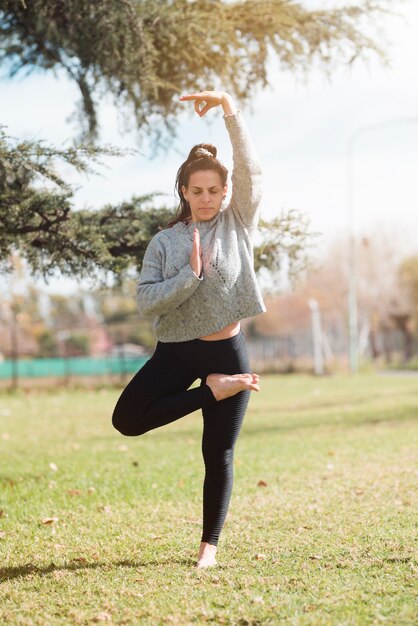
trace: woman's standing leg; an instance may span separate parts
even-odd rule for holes
[[[234,449],[243,421],[249,401],[250,391],[244,390],[232,396],[202,409],[204,424],[202,444],[202,450],[205,466],[205,477],[203,491],[203,528],[201,550],[200,556],[204,556],[207,545],[216,546],[226,517],[232,492],[233,478],[233,465]],[[226,374],[251,372],[245,341],[245,337],[242,332],[228,340],[211,343],[220,345],[209,348],[215,364],[211,359],[207,358],[207,366],[213,370],[216,365],[218,369],[222,363],[222,369]],[[208,552],[214,554],[214,550],[208,547]],[[205,564],[204,557],[201,564]]]
[[[205,466],[205,477],[203,491],[203,525],[202,542],[207,542],[216,546],[227,514],[231,496],[233,483],[233,461],[235,445],[239,434],[249,401],[250,391],[243,391],[218,403],[218,406],[207,407],[202,410],[204,414],[204,429],[202,445],[202,450]]]

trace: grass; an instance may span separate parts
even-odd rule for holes
[[[201,495],[203,468],[200,452],[201,422],[199,412],[137,439],[124,438],[111,428],[110,416],[119,392],[115,389],[38,391],[0,395],[0,583],[0,624],[48,626],[75,624],[179,625],[198,624],[320,626],[408,625],[416,623],[416,514],[418,377],[365,375],[353,377],[263,376],[261,394],[254,394],[236,449],[234,491],[227,521],[218,547],[219,568],[203,571],[194,570],[201,529]]]

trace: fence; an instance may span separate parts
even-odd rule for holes
[[[20,379],[37,379],[60,380],[66,382],[76,378],[85,377],[96,377],[113,379],[116,375],[122,378],[126,375],[134,373],[140,369],[148,359],[148,356],[130,357],[113,356],[102,358],[82,357],[6,360],[0,363],[0,381],[12,381],[15,387]]]
[[[82,379],[96,379],[100,382],[114,382],[118,379],[123,382],[131,375],[140,369],[149,358],[149,354],[140,354],[129,351],[129,345],[119,346],[119,352],[113,347],[113,352],[100,356],[64,356],[53,358],[9,358],[0,362],[0,383],[1,387],[10,386],[42,384],[51,386]],[[254,336],[244,330],[247,337],[247,344],[251,364],[254,370],[259,372],[278,371],[313,371],[314,367],[312,332],[308,331],[279,336]],[[321,348],[324,358],[325,370],[348,369],[348,334],[338,326],[324,325],[321,341]],[[393,331],[374,337],[374,346],[379,348],[377,358],[388,364],[395,364],[400,361],[404,339],[399,331]],[[370,346],[370,339],[366,338],[361,349],[362,356],[368,360],[377,359]],[[414,354],[418,354],[418,347],[415,343]],[[138,351],[138,346],[132,346]]]

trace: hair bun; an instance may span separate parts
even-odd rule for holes
[[[190,161],[202,158],[216,158],[217,154],[217,149],[214,145],[210,144],[199,144],[194,146],[190,152],[187,160]]]

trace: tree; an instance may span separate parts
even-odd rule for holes
[[[92,163],[98,162],[101,155],[118,155],[122,152],[114,148],[81,147],[75,144],[65,149],[46,147],[41,141],[28,141],[20,142],[6,135],[5,131],[0,126],[0,269],[9,271],[12,267],[11,256],[17,249],[33,270],[47,276],[58,270],[76,274],[96,263],[100,250],[100,241],[92,241],[84,235],[80,220],[72,210],[72,202],[73,190],[57,172],[57,160],[70,164],[78,171],[93,172]]]
[[[404,363],[408,361],[413,356],[414,348],[414,342],[418,337],[418,255],[413,255],[403,259],[399,266],[398,270],[399,286],[401,294],[398,310],[394,311],[392,316],[397,326],[404,336]]]
[[[88,209],[75,211],[72,200],[74,191],[57,172],[57,161],[64,162],[83,172],[94,172],[92,163],[98,163],[102,155],[120,156],[122,151],[108,147],[82,147],[75,144],[65,149],[46,147],[39,141],[16,142],[0,128],[0,270],[7,271],[13,270],[12,255],[17,250],[33,271],[47,279],[58,271],[68,276],[85,276],[98,271],[109,271],[117,275],[136,263],[140,267],[144,251],[150,239],[173,215],[174,209],[154,209],[155,194],[134,197],[128,201],[115,206],[107,205],[100,210]]]
[[[398,269],[398,275],[401,287],[404,291],[408,305],[409,310],[414,319],[417,331],[418,329],[418,255],[412,255],[414,256],[409,256],[402,260]]]
[[[95,276],[99,279],[110,273],[120,282],[131,269],[140,271],[143,256],[150,239],[174,217],[175,208],[163,207],[155,208],[157,193],[134,197],[116,205],[106,205],[100,209],[74,210],[72,199],[74,191],[57,173],[57,161],[68,163],[79,171],[94,172],[91,163],[98,163],[102,154],[120,156],[122,152],[112,148],[82,148],[76,145],[62,150],[45,146],[40,142],[23,142],[15,144],[0,130],[0,267],[3,271],[12,269],[11,256],[17,249],[32,271],[47,279],[58,271],[67,276]],[[284,254],[288,256],[294,267],[299,266],[303,256],[303,249],[309,236],[306,223],[295,211],[286,216],[263,224],[264,240],[255,251],[256,268],[263,266],[273,270],[279,267]]]
[[[244,104],[250,102],[255,90],[268,85],[267,64],[272,52],[283,69],[289,69],[296,74],[305,73],[315,62],[329,71],[335,62],[350,64],[373,53],[385,59],[382,49],[365,30],[377,22],[377,15],[388,11],[389,0],[357,0],[356,4],[333,9],[307,10],[300,3],[289,0],[170,0],[130,0],[90,2],[79,0],[0,0],[0,63],[7,66],[10,77],[37,69],[49,71],[63,70],[78,86],[81,96],[79,119],[83,131],[92,139],[98,135],[97,104],[104,93],[111,95],[124,116],[128,110],[141,132],[159,141],[163,135],[162,127],[174,134],[176,117],[181,109],[177,101],[179,93],[223,85]]]
[[[52,71],[62,69],[78,84],[82,98],[80,120],[90,140],[97,137],[97,101],[103,93],[111,93],[121,111],[130,110],[138,128],[158,142],[164,128],[173,134],[176,116],[180,109],[176,96],[183,91],[222,85],[238,97],[242,104],[248,103],[256,89],[268,85],[267,62],[272,50],[283,67],[301,73],[318,60],[328,70],[337,61],[349,63],[372,52],[384,58],[382,50],[359,26],[362,21],[385,11],[389,1],[358,0],[358,4],[338,9],[308,11],[292,0],[223,1],[219,0],[127,0],[84,3],[80,0],[57,0],[50,2],[39,0],[0,0],[0,62],[4,63],[10,77],[37,69]],[[74,211],[71,188],[56,171],[55,163],[59,160],[87,173],[100,156],[122,154],[114,148],[94,148],[90,142],[59,150],[37,142],[15,142],[0,127],[0,269],[8,269],[10,255],[17,249],[33,270],[47,278],[58,271],[71,276],[90,275],[94,272],[110,272],[119,277],[133,267],[140,269],[143,253],[152,235],[172,217],[174,209],[164,208],[155,211],[154,194],[134,197],[116,206]],[[256,250],[256,263],[276,270],[285,254],[297,266],[303,259],[302,249],[308,235],[304,226],[294,215],[264,224],[264,241],[260,250]]]

